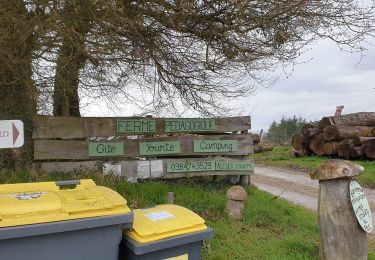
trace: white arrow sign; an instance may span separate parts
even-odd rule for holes
[[[3,148],[18,148],[23,146],[24,142],[24,126],[22,121],[18,120],[0,120],[0,149]]]

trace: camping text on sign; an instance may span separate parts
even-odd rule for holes
[[[23,122],[19,120],[0,120],[0,149],[3,148],[18,148],[23,146],[24,142],[24,129]]]
[[[214,153],[227,152],[234,152],[238,151],[238,141],[236,140],[195,140],[194,143],[194,152],[210,152]]]

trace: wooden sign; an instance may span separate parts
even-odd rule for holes
[[[215,164],[215,170],[218,171],[253,171],[254,169],[254,164],[250,162],[239,161],[235,162],[220,161],[216,161]]]
[[[42,116],[34,116],[33,125],[33,139],[70,139],[94,137],[104,137],[125,135],[133,133],[145,133],[154,134],[175,133],[187,132],[194,133],[222,133],[244,131],[251,129],[250,116],[237,117],[217,118],[204,119],[200,118],[174,119],[172,118],[159,118],[113,117],[64,117]],[[143,132],[137,132],[138,130]]]
[[[254,171],[254,163],[250,162],[238,161],[226,161],[204,160],[185,160],[183,161],[172,161],[167,163],[167,172],[170,173],[192,172],[207,171]]]
[[[119,142],[94,142],[96,143],[90,142],[88,146],[88,153],[89,157],[110,157],[123,156],[124,154],[124,147],[123,143]]]
[[[251,175],[254,171],[254,162],[250,160],[239,161],[238,159],[224,158],[206,159],[208,158],[180,159],[169,159],[147,160],[143,161],[131,160],[127,160],[117,161],[116,164],[121,165],[121,175],[129,179],[127,180],[134,180],[134,178],[166,178],[164,179],[179,178],[189,176],[208,176],[219,175],[223,176],[228,175]],[[57,162],[41,162],[41,168],[47,172],[68,172],[83,167],[92,170],[98,170],[98,161],[78,161],[74,162],[61,161]],[[225,168],[230,169],[243,169],[238,171],[230,170],[225,170]],[[216,166],[219,170],[213,170]],[[243,170],[244,168],[253,170]],[[230,167],[229,165],[233,165],[235,167]],[[101,162],[104,158],[100,158]]]
[[[140,155],[156,155],[173,154],[177,154],[181,152],[180,145],[181,147],[180,141],[164,141],[160,142],[143,142],[139,143],[139,151]]]
[[[354,212],[359,223],[363,230],[369,233],[372,231],[372,219],[371,212],[366,196],[362,187],[355,181],[351,181],[349,186],[350,196],[351,201]]]
[[[24,142],[24,126],[22,121],[18,120],[0,120],[0,149],[5,148],[18,148],[23,146]]]
[[[187,119],[175,119],[171,118],[169,119],[165,119],[165,131],[166,133],[187,132],[214,132],[215,130],[215,119],[201,119],[197,118]]]
[[[230,152],[234,152],[238,151],[238,141],[236,140],[195,140],[194,143],[194,152],[201,153],[211,153]]]
[[[117,133],[155,133],[156,129],[156,121],[151,119],[135,119],[133,120],[117,120]]]

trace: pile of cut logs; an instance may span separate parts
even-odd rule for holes
[[[260,140],[261,138],[259,134],[252,134],[253,141],[254,153],[258,153],[266,151],[271,151],[273,150],[273,146],[272,145],[260,144]]]
[[[375,112],[361,112],[357,113],[328,117],[323,117],[322,120],[304,125],[302,133],[294,136],[292,142],[295,156],[303,156],[313,154],[313,153],[319,156],[326,155],[334,157],[338,157],[348,159],[358,159],[362,158],[375,159]]]

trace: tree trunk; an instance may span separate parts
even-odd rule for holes
[[[63,40],[59,52],[54,83],[54,93],[53,97],[54,105],[54,116],[71,116],[80,117],[79,94],[78,92],[80,75],[80,70],[84,67],[87,57],[85,49],[85,40],[91,26],[90,11],[90,1],[81,0],[73,1],[66,0],[64,8],[62,18],[64,28],[60,34]]]
[[[338,149],[338,155],[339,157],[347,159],[347,160],[350,159],[350,152],[353,147],[354,147],[353,142],[351,139],[346,139],[348,140],[344,140],[339,144]]]
[[[304,125],[302,129],[302,133],[306,138],[310,138],[314,135],[319,134],[317,133],[321,132],[321,129],[319,125],[319,121],[310,123]]]
[[[258,153],[267,151],[271,151],[273,150],[273,146],[265,146],[257,144],[255,145],[254,146],[254,153]]]
[[[294,152],[295,156],[303,156],[311,154],[311,152],[309,148],[309,143],[305,136],[301,135],[294,135],[292,141],[292,145],[294,149]]]
[[[353,159],[359,159],[363,157],[364,157],[364,146],[366,145],[362,145],[360,146],[355,146],[351,148],[350,153],[350,157]]]
[[[260,135],[258,134],[252,134],[253,142],[253,144],[259,144],[260,142]]]
[[[339,143],[337,142],[326,142],[323,146],[324,154],[331,156],[336,155],[337,155],[338,151],[338,147]]]
[[[358,113],[348,114],[339,116],[327,117],[323,117],[321,121],[320,122],[320,126],[322,129],[327,126],[333,125],[337,125],[358,126],[375,126],[375,112],[360,112]]]
[[[312,150],[316,155],[320,156],[324,155],[324,149],[323,149],[325,142],[324,138],[322,133],[316,135],[314,135],[310,141],[309,146],[310,150]]]
[[[367,142],[371,140],[375,140],[375,137],[355,137],[353,140],[353,144],[356,146],[361,146],[362,144],[366,144]]]
[[[32,64],[32,51],[34,46],[33,31],[33,24],[27,11],[24,2],[20,0],[14,0],[12,1],[0,1],[0,98],[0,120],[7,120],[15,119],[22,120],[24,124],[25,142],[23,147],[18,149],[2,149],[0,152],[0,167],[14,167],[17,161],[24,164],[32,161],[33,150],[31,137],[32,131],[32,119],[36,112],[36,100],[37,92],[32,77],[31,62]]]
[[[353,138],[362,136],[365,137],[375,136],[375,128],[371,127],[363,126],[339,126],[335,125],[333,126],[329,126],[325,127],[323,131],[324,135],[323,136],[326,141],[333,141],[331,140],[340,141],[346,139],[353,139]]]
[[[326,180],[319,180],[319,187],[318,210],[318,219],[320,230],[320,258],[324,260],[339,259],[367,259],[367,252],[368,248],[366,232],[362,230],[358,223],[351,204],[349,192],[349,188],[350,178],[338,178],[340,179]]]
[[[375,159],[375,140],[370,140],[367,142],[366,143],[364,148],[364,152],[367,158],[371,159]]]

